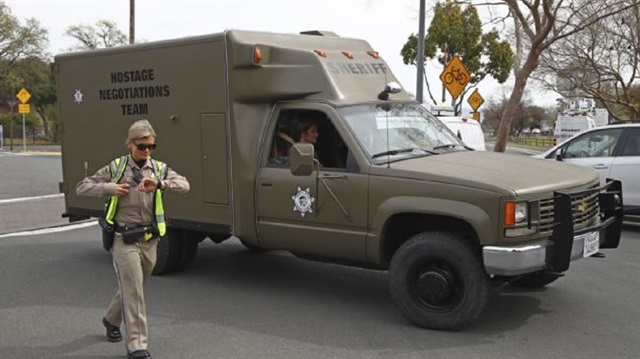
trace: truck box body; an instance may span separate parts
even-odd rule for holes
[[[585,130],[596,127],[596,124],[593,118],[589,115],[559,115],[556,121],[554,131],[554,141],[558,144],[564,141]]]
[[[75,183],[127,151],[124,145],[127,129],[136,119],[147,118],[156,129],[158,146],[152,155],[187,177],[192,187],[186,195],[164,197],[168,237],[160,239],[155,274],[169,273],[191,263],[199,242],[207,236],[216,243],[235,235],[249,250],[286,250],[303,258],[388,270],[391,294],[409,320],[426,328],[459,330],[480,316],[487,303],[489,280],[500,280],[514,285],[540,287],[552,282],[575,260],[618,245],[622,218],[620,182],[613,181],[601,187],[595,171],[554,162],[483,151],[470,151],[458,137],[403,90],[383,59],[365,40],[342,38],[327,32],[291,34],[231,30],[223,33],[55,56],[55,66],[62,133],[63,182],[60,187],[65,196],[66,216],[73,220],[103,215],[103,200],[76,197]],[[303,143],[304,134],[315,129],[316,143]]]
[[[195,226],[205,232],[243,236],[254,232],[251,223],[239,223],[253,213],[254,194],[246,191],[232,191],[234,180],[239,187],[251,185],[255,179],[254,164],[260,143],[254,142],[247,143],[246,138],[259,138],[274,101],[302,97],[323,99],[339,102],[355,102],[373,99],[386,83],[395,79],[382,59],[366,54],[374,51],[365,41],[335,37],[307,36],[237,31],[230,31],[225,33],[75,54],[61,55],[56,58],[58,83],[59,96],[75,101],[60,101],[63,126],[62,143],[66,206],[69,213],[97,214],[103,210],[101,202],[76,196],[74,190],[75,183],[96,170],[124,151],[125,132],[134,119],[150,118],[158,136],[158,148],[153,155],[173,166],[189,179],[192,189],[187,195],[168,196],[167,215],[174,226],[189,228]],[[258,69],[254,64],[254,47],[262,46],[265,65]],[[357,53],[362,60],[349,63],[342,51]],[[352,81],[346,74],[361,74],[360,81]],[[327,52],[327,58],[313,53],[315,49]],[[243,205],[232,207],[231,200]]]

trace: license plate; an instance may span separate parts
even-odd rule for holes
[[[585,258],[590,256],[598,252],[599,250],[599,232],[593,232],[595,233],[590,233],[586,235],[584,239],[583,256]]]

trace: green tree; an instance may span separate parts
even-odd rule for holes
[[[526,101],[524,101],[519,104],[515,117],[512,122],[509,135],[511,137],[517,137],[526,129],[543,128],[552,125],[556,116],[556,112],[554,108],[545,108],[534,105]],[[502,114],[508,103],[508,97],[497,98],[493,98],[483,105],[483,127],[495,133],[499,130]]]
[[[30,92],[31,96],[29,103],[31,105],[32,111],[36,112],[42,121],[45,135],[49,137],[50,119],[45,109],[48,105],[55,105],[57,99],[55,85],[54,75],[52,71],[52,64],[35,57],[32,57],[18,61],[13,70],[14,81],[19,84],[19,88],[25,88]]]
[[[434,9],[434,15],[426,34],[425,43],[425,59],[437,60],[444,65],[451,59],[453,54],[457,54],[470,72],[471,77],[467,89],[471,89],[488,75],[494,78],[500,83],[505,82],[508,78],[513,65],[513,53],[507,41],[501,41],[497,31],[493,30],[483,34],[481,21],[474,6],[461,7],[458,2],[447,0],[443,3],[437,3]],[[401,51],[404,64],[416,64],[418,39],[416,34],[411,34]],[[437,104],[429,86],[427,86],[432,101]],[[458,108],[462,101],[464,96],[460,96],[458,103]]]
[[[27,19],[25,25],[21,25],[17,18],[13,16],[9,8],[4,2],[0,0],[0,82],[9,76],[12,68],[19,59],[30,57],[46,58],[46,54],[45,49],[48,44],[47,30],[41,27],[38,21],[34,19]]]
[[[94,26],[82,24],[70,26],[65,33],[66,35],[78,40],[79,44],[71,48],[72,51],[92,50],[100,48],[106,48],[124,45],[128,44],[127,37],[122,31],[118,29],[115,22],[107,20],[99,20]]]
[[[48,55],[45,50],[48,44],[47,31],[41,27],[38,21],[34,19],[27,19],[24,25],[12,14],[5,2],[0,0],[0,112],[9,113],[2,116],[5,136],[11,136],[17,126],[17,117],[15,113],[17,109],[17,103],[16,94],[24,84],[24,77],[18,73],[17,69],[22,61],[29,58],[46,59]]]

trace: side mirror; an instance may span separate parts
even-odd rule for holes
[[[290,152],[290,169],[291,173],[295,176],[306,176],[310,175],[313,171],[314,167],[314,146],[311,144],[305,144],[297,143],[292,146]]]

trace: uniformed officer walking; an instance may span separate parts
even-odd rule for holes
[[[118,342],[122,340],[120,325],[124,320],[127,354],[130,359],[152,358],[147,349],[148,343],[147,319],[143,285],[146,279],[150,277],[156,262],[157,244],[166,231],[162,195],[165,190],[183,193],[189,191],[189,183],[186,178],[173,171],[164,163],[151,158],[151,153],[156,147],[156,134],[148,120],[138,120],[130,126],[125,144],[129,151],[128,155],[117,158],[99,170],[93,175],[85,178],[77,184],[76,191],[78,195],[108,198],[105,209],[105,217],[101,219],[101,225],[113,243],[109,243],[119,289],[111,301],[102,322],[106,329],[107,339],[112,342]]]

